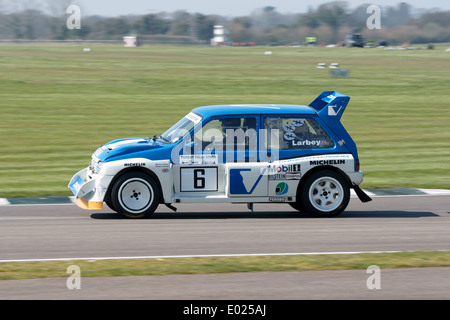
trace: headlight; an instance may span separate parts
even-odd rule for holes
[[[98,161],[94,167],[94,172],[98,174],[101,170],[103,163],[102,161]]]
[[[94,156],[92,159],[92,160],[89,165],[89,170],[90,168],[91,172],[96,173],[98,174],[102,168],[103,162],[99,160]]]

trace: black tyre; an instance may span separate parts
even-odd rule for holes
[[[308,177],[300,193],[300,200],[303,208],[302,212],[308,213],[320,217],[334,217],[342,213],[348,205],[350,198],[350,189],[346,180],[343,176],[336,172],[328,170],[324,170],[315,173]]]
[[[116,210],[113,205],[112,202],[113,201],[107,200],[109,201],[105,201],[105,202],[110,209],[114,211],[116,211]]]
[[[289,202],[288,204],[294,209],[300,212],[305,212],[305,209],[303,205],[297,196],[297,201],[295,202]]]
[[[142,218],[149,217],[156,209],[158,207],[160,195],[160,191],[156,182],[148,175],[141,172],[129,172],[120,177],[114,184],[111,191],[111,203],[116,212],[117,212],[128,218]]]

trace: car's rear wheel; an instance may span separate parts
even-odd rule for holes
[[[346,208],[350,199],[350,189],[346,180],[343,176],[336,172],[328,170],[324,170],[313,174],[306,180],[300,193],[301,195],[300,200],[303,204],[304,212],[320,217],[333,217],[342,213]]]
[[[115,182],[111,191],[111,201],[114,208],[117,212],[128,218],[140,218],[149,217],[156,209],[159,203],[160,193],[157,183],[147,174],[140,172],[129,172],[122,176]]]

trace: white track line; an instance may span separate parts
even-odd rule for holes
[[[418,189],[418,190],[423,192],[429,195],[450,195],[450,190],[440,189]]]
[[[368,254],[387,253],[410,252],[414,251],[363,251],[341,252],[315,252],[293,253],[271,253],[249,254],[222,254],[200,255],[178,255],[156,256],[138,256],[116,257],[91,257],[69,258],[59,258],[37,259],[22,259],[0,260],[0,263],[13,262],[35,262],[58,261],[66,261],[87,260],[91,261],[102,260],[119,260],[142,259],[160,259],[183,258],[196,258],[219,257],[240,257],[263,256],[282,256],[305,255],[334,255],[357,254]]]
[[[0,206],[5,206],[10,205],[10,202],[5,198],[0,198]]]

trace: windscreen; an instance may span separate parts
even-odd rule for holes
[[[164,139],[162,140],[172,143],[174,143],[178,141],[200,122],[202,118],[198,115],[192,112],[191,112],[179,121],[164,133],[160,136]]]

